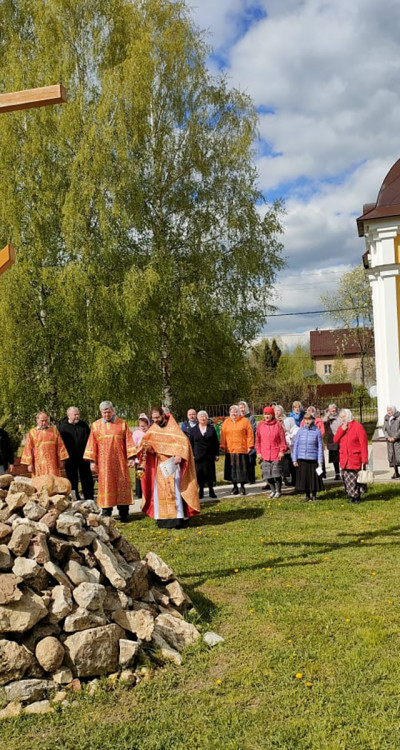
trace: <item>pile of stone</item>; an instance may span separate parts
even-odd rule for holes
[[[194,626],[184,620],[182,613],[192,604],[170,567],[151,551],[142,560],[137,549],[122,536],[112,518],[102,517],[94,501],[77,501],[69,494],[71,487],[66,479],[52,477],[33,479],[3,475],[0,479],[0,701],[3,706],[0,717],[51,710],[54,700],[68,706],[67,691],[79,688],[82,682],[107,674],[133,685],[140,680],[144,655],[151,655],[180,664],[184,648],[201,636]]]

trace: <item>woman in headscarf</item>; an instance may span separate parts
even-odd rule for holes
[[[135,446],[139,446],[142,440],[150,425],[150,421],[148,417],[145,413],[141,413],[138,418],[138,427],[132,429],[132,436]],[[135,493],[137,498],[142,499],[142,491],[141,480],[136,474],[135,483]],[[136,457],[135,462],[135,473],[139,466],[139,461]]]
[[[293,417],[286,417],[283,406],[279,405],[275,405],[274,409],[276,419],[281,422],[285,433],[285,438],[287,446],[287,450],[282,460],[282,467],[283,479],[286,486],[295,486],[296,482],[296,467],[294,467],[291,455],[296,435],[299,429],[294,420]]]
[[[297,433],[292,454],[293,465],[297,467],[296,480],[296,490],[306,493],[301,502],[307,502],[311,499],[316,502],[318,492],[323,490],[322,474],[323,456],[323,445],[321,431],[316,427],[313,414],[307,412],[304,416],[304,423]]]
[[[387,449],[389,465],[394,468],[394,473],[391,478],[396,479],[400,478],[398,468],[400,464],[400,413],[395,406],[388,406],[384,421],[383,430],[387,443]]]
[[[251,425],[253,432],[253,436],[255,440],[257,424],[254,415],[251,414],[249,407],[246,401],[243,400],[238,402],[239,409],[240,415],[248,419]],[[249,455],[249,483],[254,485],[255,481],[256,456],[256,452],[254,448],[253,448],[248,455]]]
[[[341,424],[338,428],[334,437],[334,442],[339,444],[339,455],[342,478],[347,496],[350,502],[360,502],[361,497],[367,492],[367,485],[363,484],[359,484],[357,480],[360,469],[365,468],[368,462],[368,440],[366,432],[362,425],[353,419],[352,412],[348,409],[342,409],[339,414]]]
[[[232,405],[229,410],[229,416],[223,423],[221,430],[221,438],[220,447],[225,453],[224,480],[233,482],[233,495],[239,494],[238,486],[239,482],[241,486],[241,494],[246,495],[245,483],[249,481],[249,459],[248,454],[254,447],[254,437],[252,428],[249,420],[245,417],[240,416],[238,405]]]
[[[269,485],[271,498],[279,498],[281,495],[282,479],[282,464],[281,462],[287,448],[284,431],[280,421],[276,419],[273,407],[266,406],[263,411],[263,421],[258,423],[256,434],[256,452],[261,464],[264,481]]]
[[[197,413],[198,423],[191,430],[189,438],[192,446],[195,462],[197,480],[199,487],[199,497],[201,500],[204,496],[204,486],[208,484],[209,490],[209,498],[217,498],[213,486],[216,480],[215,462],[219,460],[219,443],[216,431],[213,425],[208,424],[208,415],[206,411],[202,410]]]

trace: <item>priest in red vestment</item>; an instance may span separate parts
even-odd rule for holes
[[[140,445],[137,449],[139,460],[145,470],[142,480],[142,488],[144,499],[143,512],[155,519],[159,528],[177,528],[185,526],[190,517],[200,512],[200,506],[194,460],[190,442],[171,414],[167,415],[162,408],[152,408],[151,416],[154,423],[145,434]]]
[[[94,474],[98,474],[98,483],[97,504],[102,510],[102,515],[111,516],[113,507],[117,505],[121,521],[126,522],[129,517],[129,506],[132,502],[132,491],[128,466],[135,466],[132,458],[136,452],[129,426],[125,420],[117,416],[112,401],[103,401],[100,405],[101,418],[92,424],[90,434],[83,457],[90,462],[91,469]]]
[[[28,466],[28,471],[35,476],[40,476],[51,474],[57,476],[61,476],[61,470],[64,466],[64,462],[69,457],[63,441],[58,430],[54,425],[50,425],[48,414],[41,412],[36,415],[37,425],[29,431],[21,460],[21,463]]]

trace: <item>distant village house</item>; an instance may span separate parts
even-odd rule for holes
[[[369,329],[335,329],[333,330],[318,330],[310,331],[310,354],[314,362],[315,372],[324,382],[331,382],[338,362],[341,361],[347,370],[347,379],[356,384],[362,384],[368,387],[375,382],[374,353],[373,331]]]

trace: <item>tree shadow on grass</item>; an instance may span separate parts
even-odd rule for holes
[[[202,512],[201,514],[190,519],[190,527],[201,527],[207,525],[217,526],[238,521],[249,520],[254,520],[264,515],[266,509],[265,506],[250,506],[235,508],[225,511],[213,512]]]

